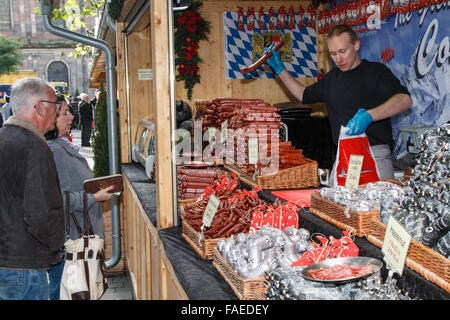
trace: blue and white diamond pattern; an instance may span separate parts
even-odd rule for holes
[[[268,64],[265,64],[257,70],[251,73],[243,74],[239,70],[252,64],[252,55],[253,49],[251,39],[255,33],[261,34],[261,31],[257,26],[255,21],[255,28],[249,32],[246,25],[244,30],[238,30],[238,16],[237,12],[224,12],[225,53],[225,57],[228,79],[270,78],[275,78],[274,73]],[[298,29],[298,21],[299,17],[297,13],[295,16],[296,25],[295,29],[276,29],[276,31],[290,34],[293,41],[292,50],[292,62],[284,62],[285,67],[295,78],[306,77],[317,77],[317,58],[316,35],[315,29],[308,27]],[[264,13],[265,25],[265,30],[268,30],[268,14]],[[247,17],[244,14],[244,23]],[[273,14],[276,18],[277,13]]]

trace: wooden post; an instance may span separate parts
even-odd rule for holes
[[[116,47],[117,67],[116,71],[117,79],[117,98],[119,102],[119,116],[120,138],[120,151],[121,157],[120,161],[123,163],[127,163],[131,162],[129,155],[129,151],[131,147],[129,144],[129,140],[127,126],[129,120],[127,113],[127,104],[126,61],[126,54],[125,39],[126,35],[122,31],[125,27],[125,22],[116,22]]]
[[[157,221],[158,225],[158,229],[166,228],[173,225],[173,197],[172,164],[171,150],[172,146],[171,137],[171,121],[170,112],[171,108],[170,89],[169,60],[168,43],[168,18],[167,1],[152,0],[150,6],[151,36],[153,79],[153,102],[155,122],[155,134],[156,138],[155,149],[156,158],[155,167],[155,175],[157,183],[156,193],[157,199],[158,217]]]

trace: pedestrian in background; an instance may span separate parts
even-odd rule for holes
[[[97,103],[100,92],[100,90],[98,89],[96,89],[94,98],[90,101],[91,104],[93,109],[95,110],[96,104]]]
[[[72,122],[72,129],[80,130],[81,128],[79,110],[79,98],[77,97],[73,97],[72,102],[70,102],[70,106],[71,106],[74,117],[74,119]]]
[[[83,93],[81,96],[81,101],[79,105],[79,109],[81,125],[81,145],[85,147],[91,147],[90,140],[92,127],[93,115],[92,107],[89,101],[89,96]]]
[[[50,266],[61,261],[61,249],[64,243],[64,218],[63,203],[53,154],[47,145],[44,135],[47,131],[54,129],[57,115],[60,107],[54,91],[50,85],[42,79],[28,77],[17,81],[12,87],[10,99],[14,115],[8,119],[0,130],[0,169],[2,167],[0,183],[0,299],[22,300],[49,299],[49,285],[47,270]]]
[[[3,106],[4,116],[4,121],[8,120],[9,117],[13,115],[12,113],[11,106],[9,102],[10,102],[10,97],[6,95],[5,98],[6,102]]]
[[[98,89],[96,89],[94,98],[90,101],[92,107],[93,117],[93,125],[92,127],[94,136],[96,133],[95,116],[95,110],[98,99],[100,94],[100,90]]]

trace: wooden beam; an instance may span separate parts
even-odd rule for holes
[[[168,14],[167,1],[151,0],[150,7],[151,36],[153,79],[153,102],[155,122],[155,134],[156,138],[155,149],[156,158],[155,167],[155,175],[157,183],[156,193],[157,199],[158,217],[157,221],[158,229],[166,228],[173,225],[173,197],[172,164],[171,150],[172,146],[171,137],[171,113],[170,84],[169,61],[168,42],[169,44],[168,31]]]
[[[116,27],[116,41],[117,73],[117,98],[119,102],[119,116],[120,140],[120,153],[121,157],[120,161],[123,163],[128,163],[132,161],[129,155],[131,146],[129,144],[128,130],[127,126],[129,121],[127,111],[127,100],[126,63],[126,54],[125,39],[126,35],[122,31],[126,24],[122,22],[117,22]]]

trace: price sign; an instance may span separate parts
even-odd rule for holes
[[[398,223],[396,219],[390,216],[388,222],[382,249],[386,260],[393,269],[401,276],[403,271],[408,249],[410,243],[411,237],[405,229]]]
[[[226,120],[222,122],[221,127],[221,142],[224,143],[226,142],[227,136],[227,130],[228,120]]]
[[[213,194],[211,194],[207,205],[204,213],[202,223],[203,221],[204,226],[209,227],[210,227],[212,221],[217,211],[217,209],[220,203],[220,200]]]
[[[215,141],[216,128],[214,127],[208,127],[209,139],[209,143],[213,143],[211,142]]]
[[[249,164],[256,164],[258,161],[258,138],[254,137],[256,138],[249,138],[248,143],[249,162]]]
[[[143,80],[153,80],[152,69],[138,69],[138,80],[142,81]]]
[[[358,187],[359,183],[362,165],[364,157],[361,155],[355,155],[351,154],[350,157],[348,168],[347,175],[345,183],[345,187],[349,189],[355,189]]]

